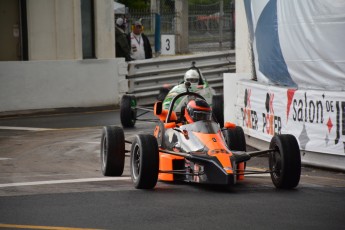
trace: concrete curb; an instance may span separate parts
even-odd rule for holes
[[[0,119],[3,118],[10,118],[28,116],[47,115],[58,114],[71,113],[92,112],[102,111],[119,109],[119,106],[112,105],[108,105],[109,106],[84,107],[75,107],[63,108],[43,109],[22,110],[15,111],[1,112],[0,113]]]

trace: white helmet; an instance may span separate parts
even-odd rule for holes
[[[198,71],[195,70],[195,69],[191,69],[187,71],[184,76],[184,81],[186,82],[190,82],[192,87],[193,86],[198,85],[199,79],[200,77]]]

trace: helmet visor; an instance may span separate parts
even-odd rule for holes
[[[189,78],[185,80],[191,83],[198,83],[199,79],[197,78]]]
[[[194,121],[207,120],[211,120],[212,115],[210,111],[194,111],[193,115],[193,119]]]

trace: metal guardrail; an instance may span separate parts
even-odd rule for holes
[[[126,77],[128,84],[128,88],[127,93],[135,95],[139,105],[151,104],[155,101],[161,87],[165,84],[171,84],[175,85],[182,80],[187,69],[191,67],[193,60],[196,64],[196,65],[212,87],[216,90],[217,93],[222,93],[223,89],[223,73],[235,72],[235,51],[225,51],[221,52],[214,52],[202,54],[183,56],[163,57],[145,60],[133,61],[128,63],[128,73]]]

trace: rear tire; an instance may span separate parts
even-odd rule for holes
[[[224,104],[223,95],[214,95],[212,98],[212,109],[214,116],[219,124],[220,124],[220,127],[224,127]]]
[[[121,176],[123,172],[124,168],[125,154],[125,146],[124,133],[122,128],[114,126],[108,126],[103,128],[101,143],[101,151],[100,155],[101,159],[101,164],[102,172],[104,176]]]
[[[159,154],[157,141],[155,137],[151,135],[140,134],[135,137],[133,144],[132,142],[131,155],[131,164],[130,162],[131,177],[134,184],[135,188],[140,189],[150,189],[154,188],[156,184],[158,179],[159,165]]]
[[[231,129],[227,129],[223,131],[223,133],[224,137],[229,149],[235,151],[246,151],[246,142],[244,132],[242,128],[243,127],[237,126],[235,128]]]
[[[271,178],[273,183],[277,188],[281,188],[288,189],[295,188],[299,183],[301,171],[301,160],[300,151],[298,143],[296,139],[293,135],[286,134],[284,135],[277,135],[272,138],[270,145],[270,149],[275,150],[269,157],[269,166],[271,173]]]
[[[244,132],[242,128],[243,127],[237,126],[234,128],[223,130],[223,134],[227,145],[230,150],[233,151],[242,151],[246,152],[246,142]],[[246,162],[241,162],[237,164],[237,180],[243,180],[244,178],[244,174],[243,174],[246,168]],[[235,157],[241,159],[241,154],[238,155],[234,153]]]
[[[135,109],[136,104],[136,100],[135,96],[125,95],[122,96],[120,107],[120,115],[122,126],[128,128],[134,127],[134,126],[136,122],[136,107]]]

